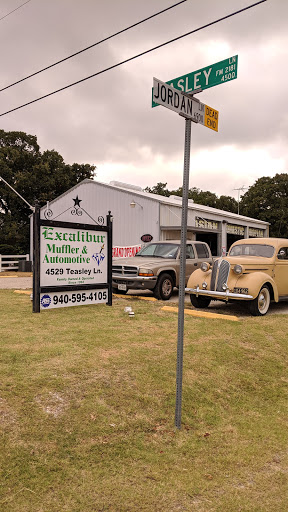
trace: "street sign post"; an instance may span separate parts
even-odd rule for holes
[[[181,230],[180,270],[179,283],[178,329],[177,348],[176,388],[175,421],[175,427],[181,429],[182,393],[183,357],[184,314],[185,290],[186,260],[187,224],[190,162],[191,130],[191,121],[201,124],[218,132],[218,119],[219,115],[218,111],[202,103],[191,95],[177,90],[172,86],[154,78],[153,81],[153,101],[177,113],[185,118],[185,134],[184,157],[183,188]]]
[[[201,124],[215,131],[218,131],[218,123],[219,113],[218,111],[194,98],[194,97],[177,90],[172,86],[161,81],[156,78],[153,78],[153,101],[157,101],[157,103],[193,121],[193,122]]]
[[[159,105],[159,104],[177,113],[185,118],[184,172],[183,173],[183,186],[181,232],[181,241],[180,264],[178,321],[177,353],[176,384],[175,423],[176,428],[181,429],[182,393],[184,315],[186,260],[187,224],[189,179],[190,165],[191,127],[191,122],[200,124],[218,132],[218,124],[219,112],[205,104],[194,98],[194,94],[203,90],[214,86],[237,78],[238,55],[194,72],[177,78],[166,83],[155,78],[153,79],[152,100],[152,107]]]
[[[168,81],[166,83],[176,89],[188,93],[193,93],[200,89],[202,90],[233,80],[237,78],[238,62],[238,55],[237,55],[198,70]],[[159,103],[152,100],[152,107],[156,107]]]
[[[191,119],[186,117],[185,122],[184,164],[183,178],[182,207],[181,230],[180,268],[179,285],[178,321],[177,352],[176,379],[176,393],[175,416],[175,424],[176,428],[181,429],[182,396],[183,366],[183,347],[184,325],[184,313],[185,291],[186,259],[187,226],[188,202],[189,179],[190,165],[191,130]]]

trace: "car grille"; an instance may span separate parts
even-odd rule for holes
[[[214,264],[213,265],[211,277],[211,290],[215,290],[216,277],[218,268],[218,261],[220,260],[215,260]]]
[[[112,268],[112,274],[115,276],[131,277],[139,275],[138,274],[138,268],[133,266],[121,265],[113,265]]]
[[[127,280],[123,281],[123,279],[121,280],[114,277],[113,278],[113,284],[121,284],[125,283],[127,287],[132,286],[136,282],[132,280]]]
[[[228,276],[229,276],[230,266],[229,262],[225,260],[217,259],[215,261],[213,265],[211,279],[211,291],[223,291],[223,284],[227,284]]]

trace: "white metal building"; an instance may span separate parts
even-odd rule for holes
[[[97,181],[86,179],[42,208],[41,213],[41,218],[68,222],[95,223],[102,221],[101,216],[106,221],[106,216],[110,210],[113,217],[113,240],[114,256],[131,256],[135,250],[143,244],[142,235],[151,235],[154,241],[170,239],[180,239],[181,227],[182,198],[177,196],[166,197],[145,192],[139,187],[115,181],[108,184],[101,183]],[[187,230],[187,239],[205,241],[210,245],[213,256],[225,254],[232,243],[239,238],[260,237],[269,237],[269,223],[205,206],[196,204],[189,199]]]

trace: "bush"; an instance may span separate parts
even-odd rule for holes
[[[9,255],[16,254],[19,252],[15,250],[14,246],[7,244],[0,244],[0,254],[5,255]]]

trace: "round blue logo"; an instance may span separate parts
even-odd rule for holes
[[[43,295],[43,297],[41,299],[41,303],[42,307],[46,308],[50,306],[51,302],[51,297],[48,295]]]

